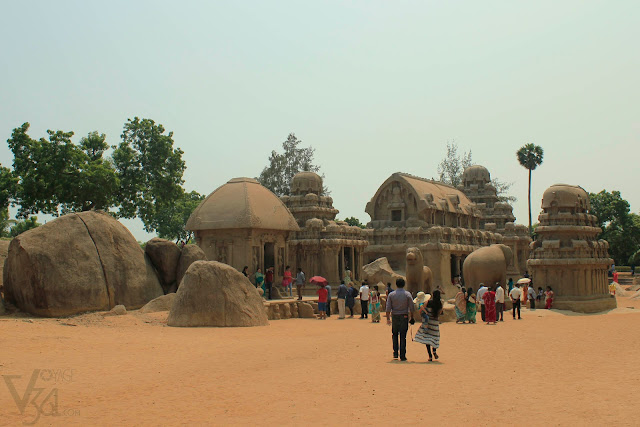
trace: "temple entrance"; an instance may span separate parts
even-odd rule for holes
[[[263,264],[264,268],[263,272],[270,267],[274,267],[275,265],[275,247],[274,243],[265,243],[264,246],[264,253]]]
[[[344,247],[343,249],[344,263],[344,267],[345,271],[347,269],[351,271],[351,278],[354,279],[353,264],[351,257],[351,248],[349,247]]]

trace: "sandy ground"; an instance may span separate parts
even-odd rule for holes
[[[272,321],[270,326],[255,328],[167,328],[165,312],[146,315],[134,311],[124,316],[105,316],[99,312],[67,319],[0,317],[0,402],[2,425],[17,425],[37,419],[39,425],[69,425],[248,424],[271,425],[416,424],[483,425],[502,423],[525,425],[639,425],[640,368],[636,367],[640,353],[640,300],[618,299],[619,308],[603,315],[579,315],[541,310],[524,310],[522,321],[509,318],[495,326],[442,324],[440,362],[428,363],[424,346],[409,342],[408,362],[392,361],[390,326],[357,319],[338,320],[336,315],[325,321],[306,319]],[[57,397],[57,416],[50,415]],[[24,415],[19,412],[19,403],[25,402]]]

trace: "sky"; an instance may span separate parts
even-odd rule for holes
[[[29,121],[31,138],[44,137],[47,129],[75,131],[75,141],[95,130],[106,134],[109,144],[117,144],[127,117],[151,118],[173,132],[175,144],[183,150],[186,163],[185,188],[207,194],[236,176],[256,177],[267,164],[269,155],[292,133],[313,149],[340,218],[354,216],[367,223],[370,219],[363,209],[382,183],[394,172],[405,172],[428,178],[437,177],[437,165],[446,153],[446,141],[455,141],[461,151],[471,150],[474,163],[484,165],[499,180],[511,182],[516,222],[527,224],[527,171],[517,163],[516,150],[528,142],[544,148],[544,163],[533,172],[532,206],[535,223],[544,189],[555,183],[577,184],[592,192],[619,190],[635,212],[640,211],[640,108],[639,1],[344,1],[172,1],[48,1],[0,2],[0,163],[9,167],[14,159],[5,142],[13,129]],[[139,241],[150,238],[139,220],[124,221]]]

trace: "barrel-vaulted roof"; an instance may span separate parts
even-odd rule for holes
[[[428,208],[443,211],[455,212],[459,210],[468,215],[473,215],[475,210],[475,204],[461,191],[449,185],[443,183],[422,178],[408,174],[398,172],[393,174],[381,185],[376,193],[366,207],[366,212],[373,218],[374,213],[375,201],[383,190],[393,181],[397,181],[407,186],[414,194],[418,202],[418,210],[421,211]]]
[[[198,230],[248,228],[274,230],[297,231],[299,228],[296,221],[287,208],[277,196],[254,179],[242,177],[232,179],[212,192],[194,211],[187,222],[186,229],[193,231]]]

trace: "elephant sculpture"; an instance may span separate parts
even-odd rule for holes
[[[406,285],[405,289],[414,295],[421,291],[427,293],[431,293],[433,284],[433,275],[431,269],[424,265],[424,259],[421,251],[416,247],[409,247],[406,252]]]
[[[463,264],[463,273],[465,286],[469,286],[478,289],[480,282],[489,287],[493,287],[495,283],[499,283],[504,286],[506,282],[507,267],[512,264],[513,258],[513,254],[511,248],[503,244],[494,244],[490,246],[479,248],[471,253],[465,260]]]

